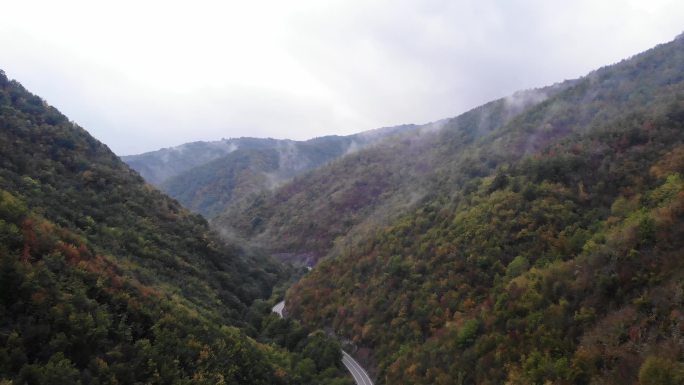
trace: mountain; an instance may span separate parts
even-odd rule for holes
[[[210,230],[206,221],[148,184],[101,143],[56,110],[0,71],[0,384],[112,384],[116,383],[213,384],[220,383],[243,384],[348,383],[340,363],[339,344],[324,335],[311,334],[297,323],[269,315],[268,299],[275,285],[291,277],[292,270],[268,258],[246,254],[237,247],[224,245]]]
[[[121,158],[141,174],[147,181],[154,184],[188,208],[207,217],[212,217],[222,212],[230,205],[236,204],[252,195],[270,190],[309,170],[316,168],[344,155],[372,145],[386,137],[414,129],[413,124],[379,129],[348,136],[327,136],[304,141],[246,138],[231,139],[214,142],[197,142],[143,154]]]
[[[239,203],[230,205],[224,212],[212,219],[212,226],[226,238],[249,244],[281,258],[313,264],[332,249],[335,244],[338,249],[350,248],[356,232],[366,232],[392,220],[400,212],[430,194],[437,175],[464,147],[503,126],[526,108],[538,104],[575,83],[569,81],[542,89],[525,91],[487,104],[457,117],[428,124],[384,139],[371,148],[357,151],[303,175],[275,190],[264,190],[261,194],[253,195]]]
[[[203,165],[240,149],[259,149],[276,147],[280,140],[272,139],[250,138],[235,138],[233,139],[224,139],[219,141],[207,142],[200,141],[183,144],[175,147],[165,148],[159,150],[136,155],[121,156],[121,159],[140,174],[145,180],[154,185],[158,186],[163,182],[195,167]]]
[[[678,39],[572,81],[492,102],[445,122],[434,130],[425,128],[334,161],[211,221],[213,226],[233,238],[246,238],[274,253],[312,253],[328,256],[287,293],[288,310],[305,324],[329,328],[358,345],[357,357],[372,365],[378,384],[569,384],[680,383],[684,381],[682,254],[684,249],[684,41]]]

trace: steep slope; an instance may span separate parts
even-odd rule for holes
[[[419,137],[408,137],[381,155],[368,151],[342,160],[326,171],[344,169],[348,188],[335,180],[343,174],[332,175],[327,183],[322,169],[275,192],[274,197],[249,207],[243,217],[262,215],[265,226],[248,228],[278,247],[330,249],[330,234],[347,235],[326,259],[288,293],[288,308],[307,325],[331,326],[339,333],[372,350],[369,360],[377,364],[377,382],[397,384],[500,383],[520,384],[647,383],[658,377],[680,384],[683,367],[681,297],[684,268],[681,262],[684,194],[681,174],[684,170],[684,41],[678,39],[569,83],[548,98],[524,108],[512,118],[483,131],[477,124],[464,124],[486,106],[450,121],[454,123],[433,134],[432,144],[416,152],[407,152]],[[313,223],[319,219],[329,227],[319,230],[326,242],[317,244],[298,238],[300,222]],[[305,212],[290,225],[282,219],[303,201],[322,203],[312,216]],[[335,195],[363,198],[361,206],[325,206],[324,200],[334,200]],[[413,190],[417,196],[412,205],[383,205]],[[289,235],[295,240],[281,246],[271,233]],[[350,219],[338,229],[328,218]],[[398,188],[392,178],[413,181]],[[361,175],[366,184],[352,182]],[[417,156],[408,163],[399,159]]]
[[[288,275],[283,267],[266,258],[249,257],[218,242],[203,218],[187,211],[175,201],[148,185],[101,143],[0,71],[0,383],[31,384],[153,383],[178,384],[200,383],[271,384],[301,383],[304,377],[313,383],[331,383],[342,370],[338,361],[313,361],[306,349],[319,346],[334,350],[338,347],[323,338],[310,342],[305,333],[297,332],[300,352],[273,345],[259,323],[246,321],[257,314],[251,306],[255,299],[269,296],[273,285]],[[246,331],[261,340],[262,344],[246,336]],[[280,325],[285,333],[297,329]]]
[[[370,146],[386,137],[413,130],[416,126],[410,125],[377,129],[349,136],[327,136],[304,141],[246,138],[233,139],[216,142],[200,142],[182,145],[174,148],[123,158],[132,167],[140,172],[142,176],[182,203],[186,207],[209,218],[221,213],[230,205],[237,204],[252,195],[268,191],[309,170],[314,169],[346,154]]]

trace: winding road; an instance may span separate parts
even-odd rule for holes
[[[373,382],[370,378],[367,373],[359,363],[355,360],[346,352],[342,349],[342,362],[350,373],[358,385],[373,385]],[[283,312],[285,308],[285,303],[286,302],[282,301],[273,306],[272,311],[276,313],[281,317],[284,317]]]

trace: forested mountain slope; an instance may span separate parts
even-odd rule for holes
[[[203,218],[190,212],[148,184],[101,143],[0,71],[0,384],[113,384],[117,383],[182,384],[280,384],[311,382],[333,383],[340,372],[339,358],[314,359],[322,349],[339,353],[339,347],[324,338],[310,339],[293,324],[284,324],[252,305],[256,299],[270,296],[273,285],[289,275],[284,267],[266,258],[251,257],[218,241]],[[289,347],[277,343],[263,326],[275,322],[285,334],[295,333]]]
[[[304,141],[246,138],[231,139],[214,142],[196,142],[143,154],[123,157],[125,161],[148,181],[154,184],[188,208],[209,218],[221,213],[230,205],[237,204],[252,195],[268,191],[309,170],[314,169],[344,155],[372,145],[388,136],[413,130],[413,124],[378,129],[347,136],[327,136]]]
[[[320,257],[328,252],[337,240],[337,247],[353,247],[354,239],[363,238],[365,233],[386,222],[423,198],[428,197],[443,185],[468,183],[470,178],[490,174],[498,162],[525,155],[571,133],[605,121],[652,100],[668,82],[678,79],[680,54],[673,43],[623,62],[594,72],[583,78],[540,89],[523,92],[484,105],[457,117],[422,127],[416,131],[344,157],[327,166],[301,176],[272,192],[266,192],[238,205],[234,205],[211,221],[214,226],[230,239],[246,239],[273,252]]]
[[[221,213],[229,206],[238,204],[253,195],[272,190],[278,186],[307,171],[321,166],[346,154],[368,146],[391,134],[411,130],[413,126],[407,125],[347,136],[329,136],[303,141],[281,140],[275,141],[271,147],[256,149],[239,149],[213,161],[193,168],[167,180],[160,184],[160,188],[180,201],[184,206],[209,218]]]
[[[683,383],[684,365],[682,344],[684,291],[684,232],[684,40],[678,39],[559,87],[556,93],[483,130],[482,119],[469,118],[492,107],[484,106],[451,121],[422,147],[419,135],[388,145],[386,152],[366,151],[302,178],[246,209],[244,218],[260,216],[245,232],[273,242],[275,248],[330,250],[330,234],[352,234],[287,294],[288,308],[307,325],[329,326],[372,352],[369,360],[376,363],[379,384],[496,384]],[[290,224],[284,220],[301,201],[321,202],[312,213],[303,210]],[[319,244],[298,237],[302,227],[321,225]],[[412,205],[397,205],[391,200],[414,193]],[[290,243],[279,243],[277,234],[290,236]],[[347,205],[336,206],[336,197],[347,197]]]
[[[336,240],[340,248],[352,247],[353,240],[374,228],[388,222],[401,212],[429,194],[440,170],[449,167],[454,155],[476,140],[500,128],[525,109],[538,104],[572,85],[573,80],[542,89],[520,92],[510,97],[494,101],[454,118],[428,124],[386,139],[372,147],[345,156],[323,167],[297,177],[292,181],[273,191],[267,191],[231,205],[226,211],[212,220],[212,224],[225,238],[239,240],[287,258],[306,260],[312,263],[331,250]],[[338,238],[347,235],[347,240],[342,241]]]

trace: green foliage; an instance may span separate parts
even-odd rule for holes
[[[462,349],[467,347],[473,344],[479,331],[480,325],[479,320],[471,319],[466,321],[464,325],[459,329],[457,334],[455,338],[455,342],[458,347]]]
[[[279,160],[278,153],[274,148],[257,149],[238,150],[211,162],[191,169],[186,172],[166,180],[159,187],[171,196],[179,200],[184,206],[209,218],[213,217],[223,211],[229,204],[238,202],[246,197],[269,189],[277,180],[275,175],[279,168]]]
[[[302,350],[302,354],[307,357],[312,359],[315,363],[318,370],[321,371],[329,367],[337,367],[341,361],[342,357],[340,344],[329,338],[321,331],[319,331],[308,337],[305,347]]]
[[[350,384],[351,378],[341,362],[341,346],[335,339],[320,331],[310,332],[298,322],[289,318],[282,318],[271,312],[272,303],[264,301],[255,301],[250,310],[251,323],[256,326],[254,336],[261,343],[274,345],[291,352],[288,362],[283,365],[289,367],[290,378],[296,383],[325,384],[333,383],[342,384]]]
[[[639,369],[639,385],[674,385],[684,383],[684,366],[682,363],[678,363],[666,358],[651,356],[646,359]]]
[[[203,218],[192,214],[142,180],[103,145],[38,98],[0,73],[0,272],[0,384],[302,384],[293,368],[306,357],[299,353],[254,340],[257,327],[245,316],[256,299],[270,296],[272,286],[284,281],[293,271],[267,258],[247,255],[238,248],[221,243]],[[314,383],[340,379],[340,372],[313,368]]]
[[[0,299],[0,373],[14,379],[14,383],[44,384],[121,382],[152,381],[167,383],[216,383],[220,377],[234,383],[271,383],[275,369],[270,366],[268,355],[261,353],[258,346],[234,328],[220,327],[191,309],[180,305],[160,290],[142,284],[117,268],[115,260],[95,254],[87,243],[76,246],[71,243],[77,238],[75,234],[27,212],[24,217],[2,218],[17,223],[24,223],[24,233],[20,244],[0,254],[0,284],[2,288]],[[3,190],[2,195],[5,201],[20,201]]]
[[[525,272],[529,269],[530,265],[528,260],[523,256],[519,255],[512,260],[508,265],[506,269],[506,275],[511,278],[516,277]]]
[[[652,146],[649,121],[636,111],[654,112],[663,118],[676,121],[680,107],[677,96],[681,91],[682,75],[675,69],[684,64],[679,53],[681,42],[673,42],[653,49],[616,65],[600,69],[583,78],[536,90],[527,91],[480,106],[457,117],[426,126],[342,158],[297,178],[272,192],[257,195],[231,207],[213,221],[213,225],[234,237],[251,240],[270,251],[278,254],[325,256],[334,248],[333,254],[340,254],[358,247],[357,243],[425,200],[442,205],[486,183],[490,194],[511,184],[512,190],[523,192],[525,199],[533,200],[535,192],[532,186],[524,186],[514,180],[505,165],[516,161],[535,182],[561,183],[570,186],[578,196],[583,196],[598,184],[606,184],[611,194],[630,185],[631,179],[617,179],[594,157],[607,149],[622,154],[628,147],[635,155]],[[596,137],[596,146],[586,143],[555,155],[552,145],[568,137],[611,125],[628,111],[636,112],[620,122],[619,132],[608,132],[606,137]],[[656,170],[682,164],[682,154],[656,166]],[[590,167],[598,171],[596,178],[577,178],[577,174]],[[600,147],[603,140],[611,140],[611,149]],[[638,168],[640,164],[630,163],[625,168]]]
[[[255,298],[269,296],[271,287],[285,272],[269,259],[243,256],[237,248],[223,246],[210,231],[204,219],[185,210],[179,204],[148,185],[103,145],[41,101],[37,104],[31,101],[38,99],[15,82],[7,82],[0,92],[3,96],[0,108],[0,188],[23,199],[26,206],[55,224],[73,231],[77,239],[76,244],[88,241],[96,253],[117,256],[117,266],[142,282],[171,290],[183,300],[192,300],[206,316],[219,315],[234,322],[239,321],[239,316]],[[10,219],[22,214],[25,210],[3,196],[0,205],[0,213]],[[5,220],[0,227],[8,226]],[[20,230],[23,224],[15,224]]]

